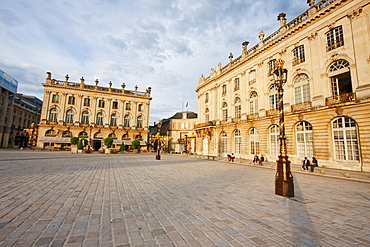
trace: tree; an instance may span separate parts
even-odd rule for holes
[[[120,151],[125,151],[126,149],[126,147],[123,141],[122,144],[120,148]]]
[[[136,149],[140,146],[140,141],[138,140],[133,140],[131,145]]]
[[[71,137],[70,139],[70,143],[73,145],[77,145],[79,142],[79,138],[77,137]]]
[[[109,148],[112,146],[113,142],[113,138],[109,137],[108,137],[104,139],[104,145],[105,145]]]
[[[81,150],[87,145],[88,141],[84,138],[83,138],[79,140],[78,143],[77,147],[80,151]]]

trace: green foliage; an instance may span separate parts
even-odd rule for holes
[[[126,149],[125,144],[123,142],[120,148],[120,151],[125,151]]]
[[[87,145],[88,141],[84,138],[83,138],[79,140],[77,146],[78,149],[81,150]]]
[[[139,147],[140,145],[140,141],[138,140],[133,140],[131,145],[135,148]]]
[[[112,146],[113,142],[113,138],[109,137],[108,137],[104,139],[104,145],[105,145],[109,148]]]
[[[79,140],[79,138],[77,137],[72,137],[70,138],[70,142],[73,146],[74,145],[78,144]]]

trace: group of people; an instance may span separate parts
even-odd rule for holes
[[[231,162],[229,161],[234,162],[235,158],[235,156],[233,152],[230,156],[230,154],[227,154],[228,160],[228,162]]]
[[[263,166],[263,162],[265,161],[265,159],[263,155],[261,155],[260,159],[258,155],[255,155],[253,160],[253,164],[256,165],[257,165]]]
[[[318,162],[315,157],[312,157],[312,161],[310,161],[306,156],[302,162],[302,168],[303,170],[307,170],[308,171],[310,166],[310,171],[313,172],[314,172],[314,168],[317,167],[318,167]]]

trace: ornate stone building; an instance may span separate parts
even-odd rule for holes
[[[49,71],[44,85],[44,101],[41,116],[41,121],[39,125],[38,147],[46,147],[63,148],[70,145],[70,137],[86,138],[90,143],[94,150],[99,150],[103,145],[102,141],[105,137],[113,137],[115,147],[119,146],[123,143],[126,145],[131,145],[132,140],[139,139],[144,146],[148,137],[148,125],[150,108],[151,92],[150,86],[145,92],[137,91],[138,87],[136,85],[134,90],[126,90],[124,83],[120,89],[112,88],[112,83],[110,82],[108,87],[99,86],[99,81],[95,80],[95,85],[91,85],[85,84],[85,80],[81,78],[80,83],[70,82],[67,74],[64,81],[52,79]]]
[[[292,163],[298,163],[305,157],[315,156],[321,165],[343,169],[370,171],[370,16],[370,2],[366,0],[323,0],[317,3],[313,0],[308,2],[309,6],[308,10],[288,23],[284,13],[279,14],[280,28],[266,38],[262,30],[259,35],[260,42],[248,49],[248,42],[243,42],[241,55],[235,58],[230,54],[230,62],[223,67],[220,63],[217,68],[212,68],[209,76],[200,78],[196,91],[198,95],[198,122],[195,128],[197,134],[196,153],[223,157],[232,152],[238,157],[250,159],[256,154],[262,154],[270,161],[276,161],[279,147],[278,114],[277,109],[279,100],[272,74],[275,68],[275,63],[279,58],[285,61],[285,66],[288,70],[288,77],[284,89],[285,124],[288,154]]]

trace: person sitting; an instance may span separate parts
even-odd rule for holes
[[[306,156],[302,162],[302,168],[303,170],[307,170],[308,171],[309,170],[310,162],[308,158]]]
[[[263,155],[261,155],[261,156],[258,163],[260,166],[264,166],[263,165],[264,160],[265,160]]]
[[[231,155],[231,161],[234,162],[235,158],[235,156],[233,152]]]
[[[258,165],[259,159],[259,158],[257,154],[254,156],[253,163],[254,165]]]

